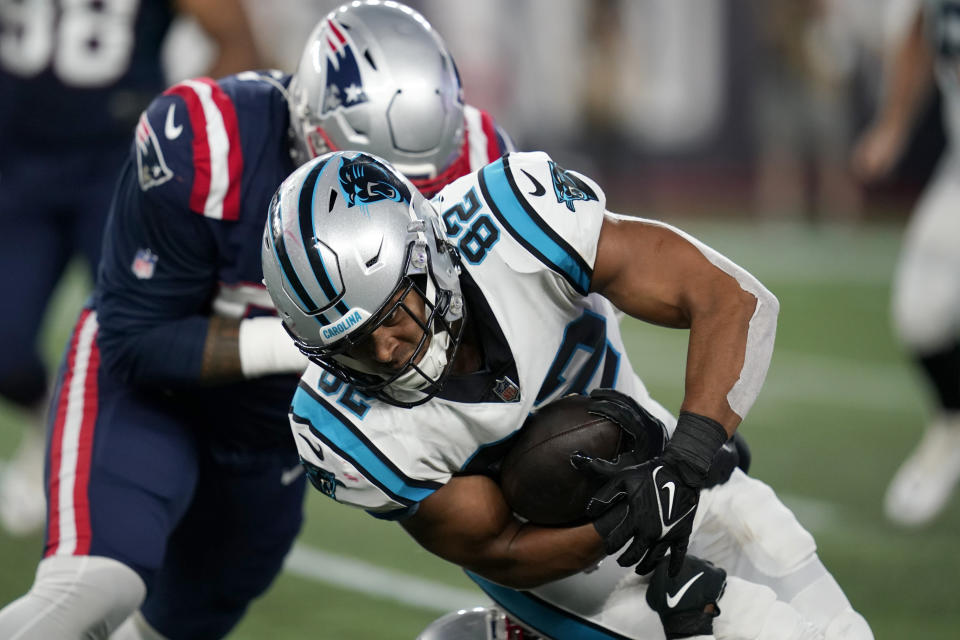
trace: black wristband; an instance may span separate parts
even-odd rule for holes
[[[694,487],[702,487],[714,457],[717,452],[728,439],[728,434],[720,423],[708,417],[688,412],[681,412],[674,433],[664,451],[662,458],[676,466],[687,484]]]

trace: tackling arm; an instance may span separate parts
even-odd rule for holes
[[[605,555],[601,539],[591,524],[567,528],[547,528],[520,522],[513,515],[496,483],[488,477],[476,475],[455,477],[443,487],[422,501],[416,513],[400,524],[428,551],[497,583],[516,589],[530,588],[577,573],[593,565]]]
[[[154,191],[142,191],[137,181],[134,162],[129,162],[121,177],[111,223],[106,230],[97,294],[97,307],[100,330],[98,340],[105,367],[121,379],[141,387],[185,387],[198,383],[217,384],[274,373],[300,373],[306,365],[306,360],[283,329],[278,317],[235,319],[209,314],[209,301],[217,284],[216,263],[220,254],[204,218],[148,197]],[[130,266],[139,260],[154,261],[138,277]]]

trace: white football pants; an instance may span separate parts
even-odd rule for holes
[[[922,354],[938,352],[952,345],[960,335],[960,253],[957,249],[957,239],[960,235],[960,153],[948,149],[911,217],[905,232],[901,252],[893,284],[892,310],[895,327],[903,343],[912,350]]]
[[[714,637],[718,640],[872,640],[873,635],[865,620],[853,610],[842,590],[817,557],[815,541],[768,486],[736,469],[727,483],[702,492],[689,552],[727,570],[727,589],[718,603],[721,613],[714,621]],[[645,602],[647,579],[636,575],[631,568],[620,568],[612,556],[594,570],[530,590],[530,594],[567,615],[578,618],[601,635],[604,629],[632,639],[666,638],[658,616]],[[536,629],[542,626],[517,614],[517,602],[501,602],[495,597],[499,605]],[[547,606],[536,615],[552,615]]]

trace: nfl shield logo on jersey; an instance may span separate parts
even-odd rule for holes
[[[135,135],[137,154],[138,180],[143,191],[162,184],[166,182],[173,177],[173,173],[166,164],[156,136],[145,113],[142,113],[136,129]]]
[[[152,253],[149,249],[138,249],[131,266],[131,270],[138,279],[149,279],[153,277],[158,257],[157,255]]]
[[[515,402],[520,400],[520,387],[508,377],[505,376],[496,380],[493,389],[494,394],[498,396],[503,402]]]

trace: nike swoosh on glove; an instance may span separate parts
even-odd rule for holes
[[[699,499],[699,488],[686,484],[679,470],[670,462],[658,457],[638,465],[625,467],[621,464],[591,457],[578,452],[571,455],[571,462],[576,468],[606,477],[608,482],[588,501],[587,513],[594,521],[594,526],[602,538],[607,555],[615,553],[632,539],[628,547],[616,560],[623,567],[634,565],[636,573],[643,575],[650,573],[666,552],[670,551],[670,574],[674,575],[680,570],[685,556]]]
[[[667,575],[666,557],[659,562],[651,576],[646,595],[646,601],[659,615],[668,640],[705,636],[713,637],[713,619],[720,615],[718,601],[723,595],[726,585],[726,571],[707,561],[688,554],[679,573],[674,576]]]

